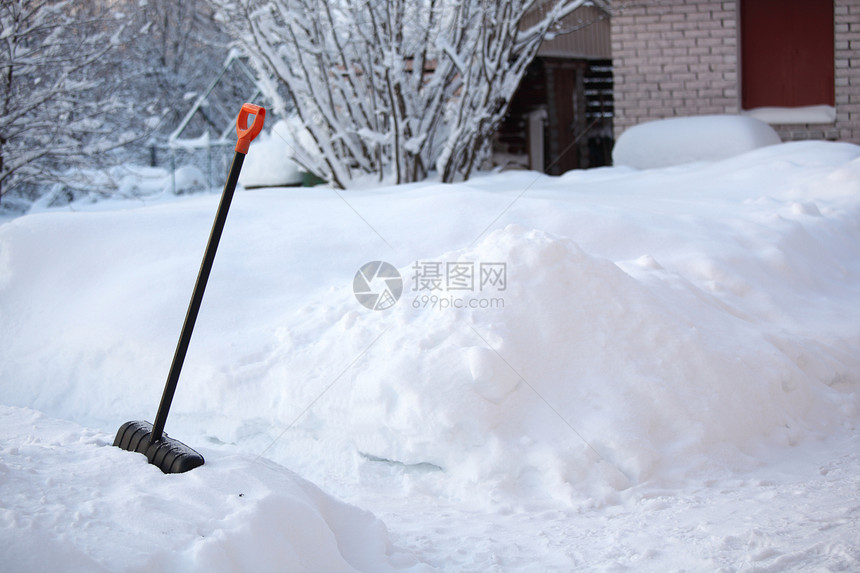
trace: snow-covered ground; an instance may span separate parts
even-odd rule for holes
[[[452,186],[432,183],[337,192],[324,188],[260,189],[236,194],[166,430],[205,455],[207,464],[186,474],[164,475],[141,456],[110,446],[121,423],[154,416],[218,200],[217,194],[108,202],[42,210],[0,224],[0,546],[4,571],[426,571],[850,571],[860,566],[860,146],[808,141],[770,146],[727,159],[641,171],[621,166],[550,177],[528,172],[495,173]],[[368,310],[355,298],[356,272],[371,260],[399,268],[403,289],[396,304],[384,310]],[[372,279],[371,295],[396,286],[396,279]]]

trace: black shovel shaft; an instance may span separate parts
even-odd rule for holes
[[[151,433],[150,443],[154,444],[162,439],[163,431],[189,345],[213,263],[244,160],[246,154],[236,151],[222,195],[192,295],[165,386],[163,394]]]

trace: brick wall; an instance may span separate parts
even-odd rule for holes
[[[837,136],[839,140],[860,143],[860,0],[835,0],[835,76],[836,122]]]
[[[679,116],[738,113],[740,109],[738,4],[738,0],[617,0],[613,2],[612,27],[612,44],[615,81],[615,108],[614,129],[616,138],[630,126],[650,120]],[[860,143],[860,0],[835,0],[836,124],[774,126],[784,140],[799,139],[836,139]]]
[[[735,1],[711,0],[643,0],[615,3],[612,18],[613,65],[615,77],[615,111],[614,126],[616,137],[628,127],[646,121],[677,116],[734,113],[738,112],[738,92],[737,5]]]

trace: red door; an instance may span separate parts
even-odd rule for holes
[[[835,105],[834,90],[834,25],[832,0],[742,0],[740,4],[742,108],[747,109],[769,106],[790,107],[817,105]]]

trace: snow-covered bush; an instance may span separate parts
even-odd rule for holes
[[[585,0],[551,0],[540,5],[530,0],[418,0],[372,0],[355,4],[341,0],[210,0],[221,8],[223,20],[231,25],[236,36],[263,75],[275,77],[286,86],[303,123],[313,139],[312,149],[299,149],[296,159],[308,170],[343,188],[366,173],[386,177],[397,183],[421,180],[435,167],[444,182],[469,176],[483,155],[513,93],[546,34]],[[539,16],[534,25],[524,26],[525,16],[533,17],[536,10]]]

